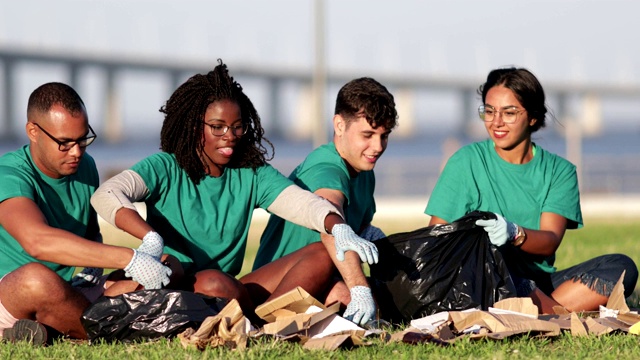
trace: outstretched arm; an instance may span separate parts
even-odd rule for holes
[[[547,256],[554,254],[559,247],[567,227],[567,219],[560,215],[549,212],[542,212],[540,220],[540,228],[537,230],[522,228],[525,238],[520,247],[525,252],[536,255]],[[503,244],[512,241],[506,231],[504,234],[498,235],[505,239],[492,239],[492,242],[500,242]],[[436,216],[432,216],[430,221],[429,226],[437,224],[446,224],[446,221]]]

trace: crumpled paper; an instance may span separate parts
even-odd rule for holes
[[[214,347],[223,346],[234,349],[245,349],[247,345],[247,340],[251,325],[248,319],[244,316],[237,300],[233,299],[215,316],[211,316],[206,318],[196,332],[192,327],[177,335],[181,343],[184,348],[193,347],[202,350],[208,347]]]

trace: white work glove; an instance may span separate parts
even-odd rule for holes
[[[100,279],[103,274],[103,269],[101,268],[85,267],[82,271],[74,276],[71,280],[71,287],[91,287],[97,285]]]
[[[137,249],[139,252],[143,252],[152,256],[157,260],[160,260],[163,253],[163,248],[164,246],[163,239],[157,232],[153,231],[149,231],[142,239],[142,243]]]
[[[130,277],[141,285],[146,289],[158,289],[169,284],[170,279],[169,278],[172,273],[171,269],[161,263],[152,256],[146,253],[133,250],[134,254],[128,265],[124,268],[126,276]]]
[[[366,240],[373,241],[375,241],[386,237],[386,235],[377,227],[370,225],[369,224],[359,235],[359,236]]]
[[[333,225],[332,234],[335,239],[335,244],[337,252],[336,256],[339,261],[344,261],[344,253],[347,251],[355,251],[359,256],[362,262],[366,262],[369,264],[373,264],[378,262],[378,249],[372,242],[365,240],[355,234],[355,233],[347,223]]]
[[[344,318],[362,326],[375,317],[376,307],[374,300],[372,296],[371,289],[365,286],[355,286],[350,289],[351,300],[346,309],[343,315]]]
[[[488,234],[491,243],[496,246],[501,246],[508,242],[510,242],[514,240],[517,234],[517,225],[508,221],[498,214],[494,214],[498,219],[481,220],[477,220],[475,224],[483,227]]]

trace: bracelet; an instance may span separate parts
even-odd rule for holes
[[[527,235],[523,228],[519,225],[515,225],[517,226],[517,233],[515,238],[512,243],[515,247],[521,247],[527,239]]]

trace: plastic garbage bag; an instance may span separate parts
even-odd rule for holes
[[[157,290],[141,290],[124,294],[114,297],[101,297],[84,311],[81,317],[81,322],[87,333],[89,340],[104,339],[108,341],[116,340],[126,342],[163,337],[172,337],[190,327],[198,328],[208,316],[215,316],[229,302],[225,299],[208,297],[190,292],[177,290],[159,289]]]
[[[394,322],[403,322],[444,311],[455,311],[475,308],[486,310],[496,302],[503,299],[516,296],[516,290],[504,260],[498,249],[490,243],[487,233],[480,227],[475,225],[475,220],[495,218],[491,212],[473,212],[449,224],[427,227],[404,233],[393,234],[375,242],[379,251],[379,263],[371,266],[371,286],[379,305],[381,318]]]

